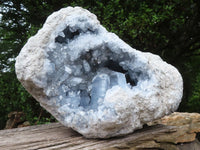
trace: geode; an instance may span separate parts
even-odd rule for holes
[[[183,84],[182,78],[176,68],[163,61],[159,56],[148,53],[141,52],[132,48],[113,33],[108,32],[103,26],[101,26],[95,15],[84,9],[79,7],[68,7],[55,12],[47,18],[45,23],[35,36],[31,37],[22,49],[19,55],[16,59],[15,65],[17,77],[29,93],[48,111],[59,121],[64,125],[77,131],[88,138],[105,138],[128,134],[141,127],[148,122],[174,112],[177,108],[182,98]]]

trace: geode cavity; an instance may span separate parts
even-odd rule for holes
[[[101,26],[95,15],[86,10],[79,7],[66,7],[50,15],[43,26],[36,35],[30,38],[16,59],[16,65],[15,63],[17,77],[29,93],[48,111],[65,126],[70,127],[89,138],[106,138],[130,133],[137,129],[142,128],[143,124],[153,120],[159,118],[176,110],[181,100],[183,88],[182,78],[177,69],[163,61],[159,56],[148,53],[143,53],[132,48],[123,41],[116,35],[107,31],[103,26]]]

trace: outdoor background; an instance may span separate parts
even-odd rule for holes
[[[55,11],[68,6],[80,6],[87,9],[96,15],[102,24],[108,31],[116,33],[120,38],[135,48],[145,52],[149,52],[160,55],[163,60],[173,65],[179,70],[183,77],[184,83],[184,93],[182,101],[178,111],[191,112],[200,112],[200,0],[156,0],[152,1],[138,0],[1,0],[0,3],[0,129],[4,129],[7,119],[8,112],[17,111],[21,111],[25,113],[25,120],[28,120],[32,124],[38,124],[56,121],[53,117],[40,107],[39,103],[27,93],[16,78],[14,66],[15,58],[19,53],[21,49],[28,39],[30,37],[34,35],[42,26],[48,16]]]

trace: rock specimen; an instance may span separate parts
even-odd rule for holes
[[[66,7],[54,13],[48,17],[45,23],[35,36],[31,37],[21,51],[19,55],[16,59],[16,65],[15,63],[17,77],[29,93],[31,93],[36,100],[59,121],[66,126],[70,127],[89,138],[106,138],[130,133],[137,129],[142,128],[143,124],[159,118],[176,110],[181,100],[183,88],[182,78],[177,69],[163,61],[159,56],[148,53],[143,53],[132,48],[123,41],[116,35],[107,31],[103,26],[101,26],[95,15],[86,10],[79,7]]]

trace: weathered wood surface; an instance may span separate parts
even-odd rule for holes
[[[197,128],[200,122],[197,118],[197,121],[190,120],[190,122],[180,126],[179,125],[175,126],[155,125],[146,127],[126,136],[122,137],[108,139],[104,140],[96,139],[87,139],[71,129],[67,128],[62,125],[58,123],[53,123],[45,125],[41,125],[19,128],[15,129],[1,130],[0,133],[0,150],[62,150],[74,150],[78,149],[85,150],[95,149],[112,150],[120,149],[143,150],[200,150],[200,146],[199,142],[195,139]],[[185,141],[188,141],[188,143],[181,143]],[[165,121],[166,124],[166,118]]]
[[[177,131],[176,127],[172,127],[168,126],[158,125],[139,130],[136,132],[127,136],[109,139],[105,140],[91,139],[87,139],[81,136],[81,135],[70,129],[65,127],[58,123],[54,123],[50,124],[44,125],[20,128],[0,131],[0,150],[59,150],[72,150],[81,149],[85,150],[94,149],[112,149],[110,150],[119,149],[139,149],[152,148],[156,149],[157,148],[161,149],[162,148],[168,150],[180,150],[177,148],[185,147],[185,145],[181,144],[177,147],[175,144],[165,141],[166,138],[163,139],[163,135],[164,136],[171,138],[170,135]],[[189,144],[190,147],[194,147],[193,145]],[[199,150],[198,148],[193,150]]]

